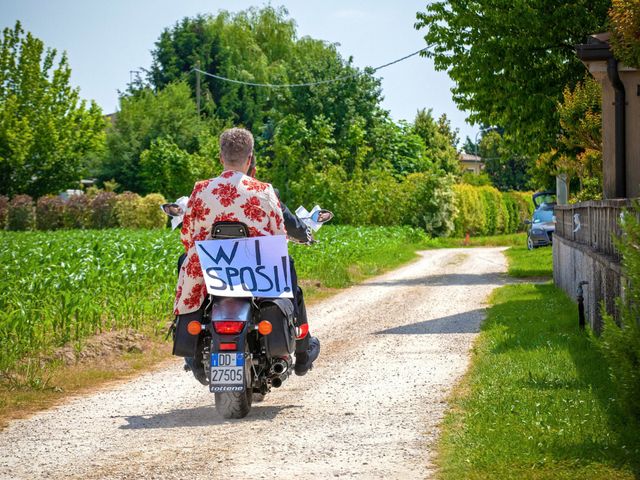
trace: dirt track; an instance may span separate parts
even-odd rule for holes
[[[313,371],[304,377],[291,376],[281,389],[272,391],[244,420],[227,421],[216,415],[211,394],[182,371],[178,359],[167,367],[113,388],[71,401],[65,405],[14,423],[0,433],[0,478],[113,478],[204,479],[227,478],[425,478],[431,475],[433,447],[448,392],[466,369],[470,346],[484,315],[484,303],[492,289],[505,282],[506,261],[499,248],[429,250],[415,263],[352,288],[309,309],[312,331],[322,340],[322,353]]]

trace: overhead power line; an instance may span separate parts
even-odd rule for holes
[[[228,78],[207,72],[195,67],[191,70],[193,71],[222,81],[243,85],[259,87],[274,88],[288,88],[307,87],[331,83],[342,81],[353,78],[361,74],[357,73],[342,76],[330,79],[313,82],[289,84],[276,84],[251,82]],[[372,73],[403,61],[428,50],[431,46],[428,46],[419,50],[400,58],[372,69]]]

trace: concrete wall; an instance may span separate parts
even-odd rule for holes
[[[620,265],[608,257],[597,253],[587,246],[576,243],[558,236],[554,236],[553,245],[553,274],[555,284],[575,300],[578,283],[583,280],[590,283],[584,287],[585,313],[587,321],[596,332],[600,332],[602,325],[601,305],[603,301],[607,312],[616,315],[615,299],[623,295],[623,287],[624,281]],[[578,323],[578,316],[576,307],[576,326]]]

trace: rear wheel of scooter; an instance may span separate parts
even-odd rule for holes
[[[265,397],[265,395],[260,393],[253,393],[253,400],[252,398],[253,403],[258,403],[264,401]]]
[[[238,419],[246,417],[250,411],[253,399],[252,376],[251,360],[248,356],[245,365],[245,373],[244,378],[245,390],[242,392],[233,392],[215,393],[215,405],[216,409],[221,416],[226,419]]]

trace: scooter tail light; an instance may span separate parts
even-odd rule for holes
[[[241,321],[218,321],[214,322],[213,321],[215,332],[219,334],[239,334],[243,330],[245,322]]]
[[[297,334],[296,339],[300,340],[306,337],[308,333],[309,329],[309,325],[308,324],[304,324],[297,327],[296,328]]]

